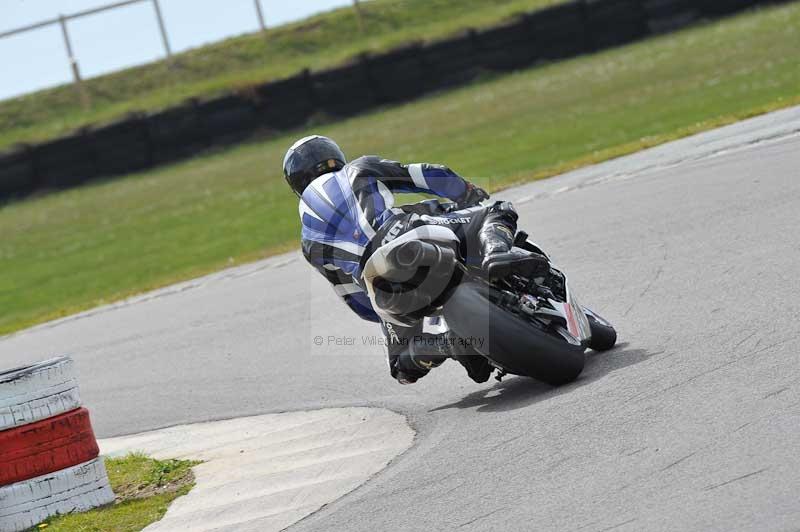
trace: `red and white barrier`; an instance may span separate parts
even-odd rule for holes
[[[90,422],[88,410],[81,406],[72,360],[67,357],[60,357],[37,364],[0,373],[0,532],[16,532],[26,530],[53,515],[86,510],[113,502],[114,497]]]

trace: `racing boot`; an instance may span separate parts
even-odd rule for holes
[[[448,348],[449,355],[463,366],[470,378],[477,383],[485,383],[490,377],[495,368],[490,364],[489,360],[482,355],[473,347],[471,338],[466,339],[458,337],[451,330],[442,335],[445,339],[444,341]]]
[[[483,255],[482,267],[489,280],[493,281],[505,278],[510,275],[515,274],[533,278],[549,271],[549,264],[546,258],[533,253],[526,255],[511,252],[517,227],[518,215],[510,202],[498,202],[490,208],[483,225],[478,235]]]
[[[478,383],[484,383],[488,381],[495,368],[488,362],[490,361],[475,351],[471,353],[463,352],[454,354],[453,358],[461,364],[465,369],[469,377],[474,381]]]

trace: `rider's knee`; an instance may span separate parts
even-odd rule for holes
[[[397,371],[393,376],[397,381],[400,385],[408,385],[416,383],[421,377],[412,376],[405,373],[401,371]]]
[[[395,351],[394,356],[390,356],[390,370],[392,377],[402,384],[413,384],[428,374],[430,370],[441,365],[447,357],[439,355],[415,352],[415,349],[407,348],[399,352]]]
[[[403,385],[413,384],[428,374],[429,370],[422,369],[413,363],[409,356],[404,356],[397,359],[391,369],[391,374],[393,378]]]

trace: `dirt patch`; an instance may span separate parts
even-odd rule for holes
[[[195,483],[195,477],[191,468],[200,462],[176,460],[153,460],[140,455],[132,455],[119,461],[109,460],[107,464],[112,480],[112,486],[117,497],[115,503],[147,498],[159,495],[186,492]]]

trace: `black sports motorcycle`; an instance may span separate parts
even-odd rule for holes
[[[577,378],[583,370],[586,349],[609,350],[616,344],[616,330],[598,314],[579,304],[568,283],[566,275],[551,264],[548,256],[521,231],[517,233],[509,261],[508,275],[491,281],[479,265],[474,265],[462,256],[460,240],[446,222],[418,226],[400,234],[390,234],[365,262],[362,278],[374,308],[384,320],[403,325],[412,320],[424,319],[469,344],[498,370],[498,379],[507,374],[527,376],[555,385],[565,384]],[[515,273],[512,262],[536,256],[542,267],[526,275]]]

